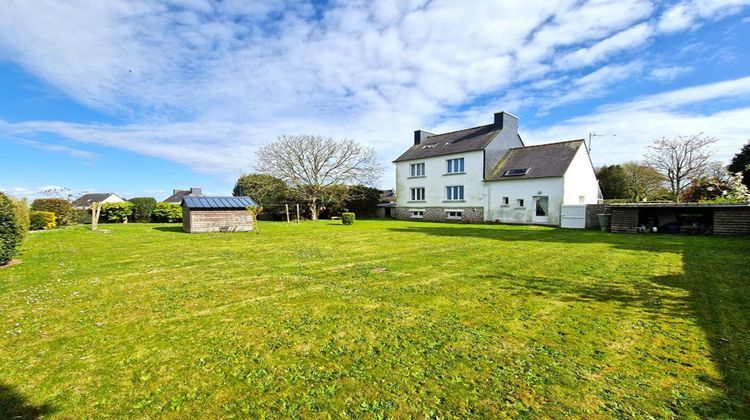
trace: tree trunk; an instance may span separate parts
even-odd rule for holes
[[[318,211],[317,200],[313,199],[311,203],[310,202],[311,220],[314,220],[312,221],[318,220]]]

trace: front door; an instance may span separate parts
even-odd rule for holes
[[[533,222],[545,224],[549,223],[549,218],[548,214],[549,202],[548,196],[535,196],[533,202],[534,200],[534,213]]]

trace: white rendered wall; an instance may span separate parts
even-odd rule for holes
[[[396,194],[398,207],[444,207],[481,206],[485,205],[483,178],[483,151],[472,151],[471,152],[461,153],[400,162],[396,162],[396,183],[397,189]],[[447,201],[446,192],[446,186],[464,185],[464,201]],[[447,160],[464,157],[464,173],[456,174],[447,174]],[[410,164],[425,163],[425,176],[419,177],[411,177]],[[410,188],[425,187],[425,200],[416,202],[412,201]]]
[[[487,190],[487,203],[485,207],[485,220],[490,222],[511,223],[534,223],[534,196],[547,196],[549,199],[547,224],[554,225],[559,225],[561,208],[563,201],[563,177],[553,178],[521,179],[512,180],[492,181],[485,183]],[[503,205],[501,197],[509,197],[509,205]],[[518,199],[524,199],[524,207],[520,207],[516,204]]]
[[[597,204],[599,196],[599,189],[594,170],[584,145],[582,145],[577,152],[564,176],[564,200],[563,204],[568,204],[572,205],[579,204]]]

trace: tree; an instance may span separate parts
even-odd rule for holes
[[[8,196],[0,192],[0,266],[7,264],[13,256],[21,240],[18,236],[17,219],[15,206]]]
[[[611,165],[609,166],[603,166],[597,170],[596,174],[602,194],[605,199],[623,199],[628,197],[625,188],[625,173],[620,165]]]
[[[746,203],[750,199],[750,194],[747,187],[743,184],[741,174],[737,173],[723,178],[705,176],[692,179],[691,183],[682,194],[682,200],[690,202],[710,201]]]
[[[711,151],[707,148],[717,141],[716,138],[705,136],[701,133],[696,135],[680,136],[671,139],[665,138],[657,139],[648,147],[649,151],[644,156],[646,163],[660,173],[666,178],[671,199],[675,201],[679,201],[681,193],[685,190],[691,178],[703,176],[711,156]]]
[[[728,171],[734,174],[739,172],[742,173],[742,183],[750,189],[750,140],[745,144],[742,148],[732,159],[728,167],[727,166]]]
[[[349,188],[346,201],[344,202],[344,206],[349,212],[353,212],[360,217],[372,216],[375,214],[376,206],[380,201],[381,197],[381,191],[378,189],[362,185],[358,185]]]
[[[132,210],[133,221],[137,222],[146,223],[150,222],[151,217],[157,203],[155,199],[151,197],[137,197],[127,200],[133,205]]]
[[[249,196],[262,207],[266,207],[270,205],[282,203],[288,199],[289,193],[287,184],[281,179],[267,174],[255,173],[241,175],[236,182],[233,191],[233,196]]]
[[[640,201],[654,198],[657,193],[662,187],[664,183],[664,178],[659,172],[648,166],[637,162],[631,161],[622,165],[624,180],[625,191],[628,199],[635,201]]]
[[[376,162],[374,149],[363,146],[351,139],[336,139],[307,135],[297,135],[295,136],[281,136],[274,142],[260,146],[257,157],[257,171],[275,176],[286,182],[293,188],[296,195],[306,203],[310,210],[312,220],[317,220],[321,207],[325,207],[325,200],[331,201],[333,191],[340,192],[341,188],[330,188],[338,185],[355,184],[372,185],[382,174],[382,167]]]

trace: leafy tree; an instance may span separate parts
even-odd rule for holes
[[[342,192],[341,185],[356,184],[370,185],[379,178],[383,168],[376,161],[374,149],[363,146],[351,139],[336,140],[319,136],[299,135],[295,136],[281,136],[274,142],[261,146],[257,156],[257,171],[278,177],[286,182],[300,199],[307,203],[313,220],[316,220],[327,199],[331,203],[335,192]],[[341,200],[344,196],[338,195],[337,199]]]
[[[742,183],[750,189],[750,140],[745,144],[742,148],[732,159],[728,167],[727,168],[730,173],[742,173]]]
[[[182,209],[180,205],[176,203],[158,203],[155,208],[152,214],[152,218],[157,222],[163,222],[172,223],[177,222],[182,220]]]
[[[69,224],[70,215],[72,208],[70,201],[62,198],[40,198],[33,201],[31,205],[31,211],[46,211],[54,213],[56,217],[56,226],[64,226]]]
[[[664,185],[664,179],[662,175],[652,168],[646,165],[631,161],[622,165],[624,180],[625,192],[629,200],[638,201],[653,199]]]
[[[20,243],[18,236],[18,232],[15,206],[8,196],[0,192],[0,265],[5,265],[10,261],[16,250],[17,245]]]
[[[252,173],[240,176],[235,184],[233,191],[233,196],[249,196],[262,207],[285,202],[288,198],[289,194],[288,187],[284,181],[271,175],[258,173]]]
[[[354,213],[360,217],[374,216],[376,209],[376,205],[380,202],[381,194],[379,189],[374,188],[363,185],[357,185],[349,188],[347,196],[343,206],[350,212]]]
[[[128,201],[133,204],[132,211],[133,221],[138,222],[147,223],[151,220],[151,216],[155,208],[157,203],[155,199],[151,197],[136,197],[129,200]]]
[[[622,167],[619,165],[612,165],[599,168],[596,174],[602,194],[605,199],[621,199],[628,198],[625,183],[625,174]]]
[[[691,178],[695,178],[703,175],[710,161],[711,151],[707,148],[718,140],[715,138],[701,135],[680,136],[671,139],[665,138],[657,139],[648,147],[649,151],[644,156],[646,163],[660,173],[666,178],[672,201],[679,201],[682,193],[686,188]]]
[[[118,202],[114,203],[103,203],[101,206],[101,214],[110,222],[127,222],[128,217],[133,214],[133,204],[129,202]]]
[[[24,240],[30,227],[29,208],[28,203],[26,199],[16,199],[10,196],[10,198],[13,203],[15,208],[16,218],[17,236],[19,244]]]

